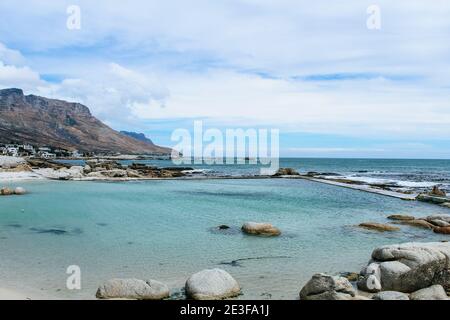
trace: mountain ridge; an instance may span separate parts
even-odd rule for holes
[[[126,154],[169,154],[172,149],[163,147],[125,135],[111,128],[92,115],[88,107],[80,103],[42,97],[35,95],[24,95],[23,90],[16,88],[0,89],[0,143],[20,142],[33,144],[39,146],[50,146],[86,152],[105,153],[116,152]]]

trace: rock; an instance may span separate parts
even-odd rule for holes
[[[83,177],[84,177],[83,171],[83,167],[79,166],[73,166],[69,168],[63,167],[62,167],[56,170],[52,168],[43,168],[34,170],[34,172],[48,179],[59,180],[64,180],[79,179]]]
[[[14,193],[15,192],[11,189],[7,187],[4,187],[0,189],[0,195],[5,195],[5,196],[9,195],[13,195]]]
[[[432,215],[425,218],[425,220],[431,223],[436,226],[442,227],[446,227],[450,226],[450,215],[446,214],[442,214],[440,215]]]
[[[445,197],[446,195],[446,193],[437,186],[434,186],[432,190],[429,194],[435,196]]]
[[[351,282],[359,281],[358,280],[360,275],[358,273],[352,272],[344,272],[339,275],[346,278]]]
[[[411,292],[428,287],[434,284],[439,284],[446,288],[450,288],[450,243],[446,242],[441,242],[419,243],[407,243],[383,246],[375,249],[372,254],[372,260],[369,265],[378,264],[380,273],[379,278],[381,284],[382,290],[389,290],[405,292]],[[362,272],[364,276],[368,276]]]
[[[194,274],[186,281],[185,288],[187,296],[196,300],[216,300],[234,297],[240,294],[241,289],[238,283],[230,274],[223,270],[215,268],[217,269],[207,269]]]
[[[231,228],[227,225],[219,225],[217,228],[220,230],[225,230]]]
[[[427,288],[421,289],[412,293],[411,292],[410,299],[413,300],[449,300],[449,299],[444,289],[441,285],[434,285]]]
[[[26,162],[23,158],[19,157],[5,156],[0,156],[0,168],[7,169],[11,169],[16,167],[21,164],[25,164]]]
[[[160,300],[169,297],[169,288],[163,283],[153,280],[144,281],[137,279],[113,279],[107,281],[98,288],[96,295],[97,298],[102,299],[127,299],[150,300]]]
[[[433,230],[435,233],[444,234],[450,234],[450,227],[434,227]]]
[[[416,219],[414,220],[410,220],[396,221],[393,223],[398,224],[407,225],[411,226],[416,227],[427,229],[434,229],[435,227],[434,225],[429,222],[425,220],[420,219]]]
[[[138,171],[130,169],[128,169],[127,168],[126,173],[129,178],[140,178],[141,176]]]
[[[295,170],[291,168],[281,168],[272,176],[290,176],[294,175],[296,176],[300,174]]]
[[[404,293],[396,291],[384,291],[376,294],[371,298],[374,300],[410,300],[408,295]]]
[[[380,274],[381,273],[380,269],[380,265],[376,263],[371,263],[361,271],[362,278],[357,282],[357,286],[360,290],[373,293],[381,291]]]
[[[382,232],[389,231],[396,231],[400,230],[400,228],[390,225],[372,222],[367,222],[359,224],[359,228],[360,227],[367,229],[374,230]]]
[[[391,220],[404,221],[415,220],[415,217],[407,215],[395,214],[396,215],[391,215],[387,217],[387,218]]]
[[[273,236],[277,236],[281,234],[280,230],[269,223],[247,222],[245,222],[241,229],[244,233],[252,235]]]
[[[88,174],[92,172],[92,169],[90,165],[85,165],[83,169],[84,174]]]
[[[32,170],[32,169],[28,164],[24,163],[20,163],[15,167],[10,169],[6,169],[7,171],[12,172],[31,172]]]
[[[355,290],[351,284],[346,278],[338,276],[332,276],[325,274],[321,273],[319,274],[315,274],[301,290],[299,295],[301,300],[354,300],[356,295]]]
[[[450,208],[450,202],[444,202],[446,203],[442,203],[441,206],[448,208]]]
[[[16,187],[14,191],[14,194],[19,195],[23,195],[27,192],[26,191],[24,188],[20,187]]]
[[[114,169],[112,170],[107,170],[101,171],[101,174],[106,177],[113,178],[120,178],[127,177],[127,172],[126,170],[118,169]]]

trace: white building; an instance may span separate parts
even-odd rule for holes
[[[78,150],[74,150],[73,152],[72,150],[71,156],[75,158],[79,158],[82,157],[82,153],[81,155]]]
[[[18,156],[19,148],[17,147],[9,147],[5,148],[7,149],[7,154],[11,156],[16,157]]]
[[[39,154],[41,158],[49,159],[56,158],[56,154],[47,152],[40,152]]]

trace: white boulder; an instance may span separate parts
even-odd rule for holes
[[[410,299],[413,300],[449,300],[449,299],[444,289],[441,285],[434,285],[427,288],[421,289],[412,293],[411,292]]]
[[[207,269],[194,274],[186,281],[185,288],[187,296],[197,300],[216,300],[234,297],[240,294],[241,290],[238,283],[230,274],[223,270],[215,268],[217,269]]]
[[[372,260],[369,265],[379,264],[379,280],[381,284],[382,290],[389,290],[405,292],[411,292],[428,287],[434,284],[440,284],[446,288],[450,288],[450,243],[442,242],[432,242],[428,243],[409,243],[383,246],[375,249],[372,254]],[[369,274],[363,271],[362,275],[366,278]]]
[[[355,300],[356,296],[356,291],[348,280],[347,278],[319,273],[320,274],[315,274],[301,290],[299,295],[301,300]]]
[[[155,280],[149,280],[145,281],[137,279],[112,279],[107,281],[98,288],[96,295],[97,298],[102,299],[126,299],[149,300],[160,300],[169,297],[169,288],[164,284]]]

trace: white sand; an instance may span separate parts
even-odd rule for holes
[[[30,298],[25,294],[20,293],[13,290],[8,289],[0,288],[0,300],[29,300]]]
[[[19,172],[10,172],[0,171],[0,183],[9,182],[19,181],[28,180],[42,179],[42,176],[34,172],[25,171]]]

